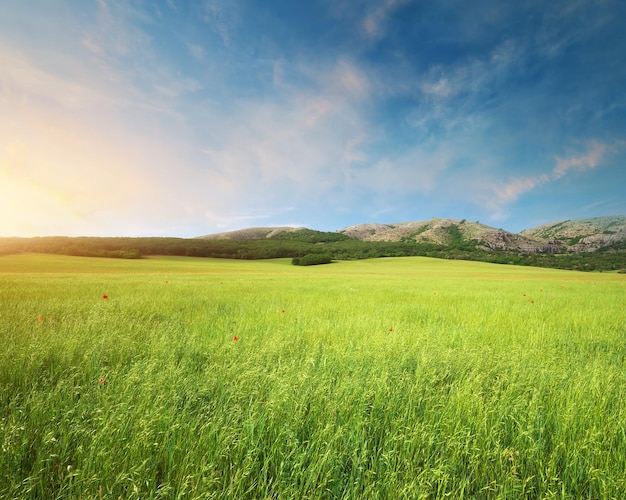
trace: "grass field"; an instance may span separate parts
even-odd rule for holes
[[[0,498],[543,498],[624,498],[626,478],[626,275],[596,274],[418,258],[375,259],[312,267],[292,267],[288,260],[240,261],[164,257],[127,261],[40,255],[0,256]]]

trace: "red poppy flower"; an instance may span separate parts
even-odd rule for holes
[[[106,384],[106,382],[107,382],[105,378],[102,377],[98,379],[98,383],[101,384]]]
[[[44,317],[40,315],[37,319],[39,320],[37,321],[44,321]]]
[[[108,295],[105,294],[103,295],[102,296],[103,299],[108,299]]]
[[[236,336],[234,336],[233,339],[233,341],[237,341],[240,339]]]

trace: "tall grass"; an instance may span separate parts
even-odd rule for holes
[[[10,256],[0,258],[0,383],[0,498],[620,498],[626,490],[626,319],[626,277],[615,274],[592,274],[413,258],[381,259],[307,268],[291,267],[287,260],[248,262],[201,259],[153,258],[129,262],[49,256]]]

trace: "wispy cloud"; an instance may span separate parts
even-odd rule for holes
[[[85,38],[90,46],[97,47],[97,52],[103,55],[110,61],[119,60],[132,60],[139,61],[143,58],[150,58],[151,37],[141,28],[141,24],[149,24],[153,22],[148,12],[136,7],[129,3],[112,0],[98,0],[97,5],[96,23],[84,28],[85,32]]]
[[[519,66],[524,64],[525,50],[523,46],[511,39],[506,39],[487,54],[481,57],[472,56],[460,61],[455,61],[451,64],[433,66],[422,77],[419,82],[419,88],[425,97],[433,99],[450,99],[460,95],[474,99],[484,92],[491,91],[507,82],[510,73],[518,71]]]
[[[584,179],[593,179],[594,190],[580,206],[593,207],[601,188],[620,198],[619,185],[602,177],[622,179],[624,101],[623,43],[615,17],[626,8],[615,3],[586,0],[552,5],[449,1],[429,3],[406,0],[318,0],[305,4],[250,3],[237,0],[164,1],[159,4],[105,0],[76,5],[68,0],[36,1],[29,7],[16,4],[0,21],[0,206],[22,206],[21,223],[42,230],[65,217],[74,234],[94,227],[120,227],[111,233],[151,233],[170,228],[172,234],[201,234],[213,228],[232,229],[257,222],[271,225],[316,217],[332,228],[338,213],[350,213],[354,224],[376,214],[408,220],[418,212],[425,217],[471,208],[482,215],[485,211],[505,219],[526,202],[548,203],[585,190]],[[0,217],[0,235],[5,229],[11,217]],[[541,199],[549,186],[552,196]]]
[[[164,113],[163,99],[177,99],[193,85],[186,81],[166,77],[161,80],[162,88],[146,93],[133,86],[108,77],[114,71],[121,75],[126,74],[113,58],[100,65],[100,53],[95,50],[94,59],[85,56],[85,52],[94,53],[93,49],[76,46],[77,55],[46,51],[19,51],[0,43],[0,64],[5,70],[0,73],[0,100],[5,118],[0,123],[0,190],[4,199],[3,208],[14,207],[11,212],[29,214],[2,221],[3,234],[93,234],[97,232],[115,232],[115,220],[127,213],[143,213],[145,230],[149,230],[145,221],[165,214],[168,210],[156,200],[165,200],[169,197],[167,185],[177,185],[166,180],[169,166],[175,164],[175,155],[157,134],[146,134],[146,123],[158,121],[177,123],[172,112]],[[120,227],[117,234],[123,234],[126,230]]]
[[[595,168],[599,166],[603,158],[607,152],[615,152],[616,148],[612,146],[595,141],[592,141],[588,147],[586,152],[572,155],[564,158],[558,156],[554,159],[556,164],[552,172],[553,179],[558,179],[566,175],[569,171],[574,170],[581,171]]]
[[[555,182],[574,171],[579,172],[599,167],[607,153],[615,153],[619,150],[617,144],[613,145],[606,144],[593,140],[588,143],[585,151],[574,153],[566,157],[555,156],[555,164],[551,171],[542,173],[537,175],[513,177],[505,182],[491,182],[486,185],[487,190],[481,190],[480,203],[492,211],[494,218],[502,218],[506,211],[506,207],[514,203],[523,196],[550,183]]]
[[[452,157],[452,152],[443,148],[431,151],[416,147],[395,155],[390,155],[381,159],[370,166],[362,169],[354,170],[354,183],[365,190],[382,194],[390,194],[429,193],[436,187],[439,176],[447,169]]]
[[[112,100],[109,96],[88,85],[81,79],[85,76],[82,69],[71,65],[69,58],[62,58],[55,62],[65,70],[65,75],[46,70],[42,62],[32,60],[26,55],[7,46],[0,46],[0,64],[5,70],[0,73],[0,78],[3,84],[3,94],[8,97],[8,102],[14,102],[20,100],[25,104],[24,98],[29,97],[43,100],[46,105],[54,104],[71,109],[83,109],[94,104],[111,104]]]
[[[384,1],[378,2],[371,8],[370,8],[361,22],[361,26],[363,31],[367,37],[374,39],[378,38],[384,35],[385,30],[385,26],[389,18],[397,8],[405,4],[409,3],[410,0],[382,0]]]
[[[409,99],[414,103],[407,108],[404,115],[405,123],[421,134],[433,135],[446,140],[453,134],[457,136],[470,134],[480,139],[480,130],[486,130],[499,116],[497,109],[498,104],[506,99],[506,90],[510,79],[515,77],[520,65],[524,66],[524,48],[512,40],[506,40],[483,56],[474,56],[445,65],[435,65],[420,73],[403,75],[399,80],[405,82],[410,79],[414,82],[411,88],[395,88],[391,92]],[[393,87],[393,82],[384,81],[388,86]],[[486,98],[490,101],[490,105],[485,104]]]
[[[229,111],[230,116],[224,120],[229,124],[202,149],[211,160],[206,168],[223,173],[235,181],[238,188],[266,183],[272,184],[276,190],[281,191],[281,185],[303,192],[337,183],[342,165],[363,160],[364,154],[360,149],[370,135],[368,121],[364,119],[362,106],[372,92],[368,79],[356,65],[343,61],[339,61],[333,65],[322,64],[314,68],[308,63],[302,67],[301,75],[310,77],[308,88],[283,86],[279,95],[275,99],[265,101],[245,100]]]
[[[611,22],[616,14],[617,3],[609,2],[596,2],[592,0],[576,0],[548,10],[541,16],[541,24],[535,38],[536,50],[539,55],[553,60],[570,47],[581,42],[597,33],[601,33],[605,26]]]
[[[232,32],[236,27],[238,20],[238,9],[236,0],[203,0],[202,7],[203,12],[202,19],[221,40],[225,48],[232,46]]]
[[[409,4],[413,0],[379,0],[375,1],[367,0],[321,0],[331,15],[337,18],[348,21],[355,34],[371,43],[375,43],[386,36],[390,28],[392,19],[395,13],[403,6]]]
[[[490,182],[484,185],[477,186],[477,191],[471,196],[475,196],[478,204],[487,209],[491,220],[502,220],[506,218],[508,206],[515,202],[524,195],[542,186],[550,181],[549,175],[544,174],[535,176],[517,177],[509,179],[505,182]]]
[[[498,206],[507,205],[515,201],[522,195],[535,189],[540,186],[549,182],[550,178],[545,174],[537,176],[515,178],[503,184],[497,184],[493,185],[493,194],[495,195],[494,206]]]

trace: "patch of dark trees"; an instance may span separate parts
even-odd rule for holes
[[[480,249],[476,242],[468,242],[458,238],[450,245],[441,245],[411,241],[393,242],[367,242],[351,238],[339,233],[325,233],[309,230],[288,233],[282,233],[271,239],[245,241],[149,237],[143,238],[103,237],[62,237],[0,238],[0,255],[23,253],[47,253],[80,256],[135,259],[153,255],[201,257],[253,260],[277,258],[291,258],[294,265],[311,265],[331,262],[335,260],[350,260],[385,257],[420,256],[438,258],[588,271],[626,270],[626,243],[624,242],[589,253],[565,253],[551,254],[529,253]]]
[[[328,254],[319,254],[316,253],[312,254],[307,254],[301,257],[292,257],[292,265],[305,266],[320,265],[324,264],[328,264],[332,262],[332,257]]]

